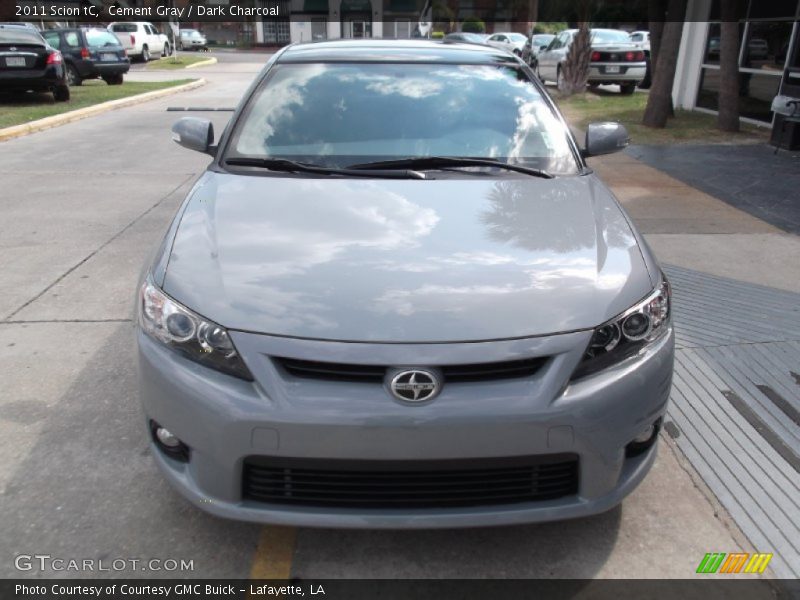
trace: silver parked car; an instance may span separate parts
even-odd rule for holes
[[[600,513],[616,505],[642,481],[655,460],[658,434],[669,396],[673,366],[670,287],[652,254],[613,195],[584,162],[584,156],[613,152],[627,145],[626,131],[614,122],[590,125],[581,151],[553,102],[525,65],[505,51],[474,45],[410,41],[355,40],[292,45],[274,54],[216,142],[210,121],[189,117],[176,122],[172,134],[179,144],[214,158],[189,193],[139,284],[137,334],[142,404],[153,456],[166,477],[190,501],[213,514],[242,520],[311,526],[406,528],[454,527],[547,521]]]
[[[485,42],[486,44],[504,50],[517,56],[522,56],[522,50],[528,38],[523,34],[512,32],[500,32],[490,35]]]
[[[618,84],[622,94],[633,94],[638,85],[645,79],[647,72],[647,65],[645,53],[638,43],[632,42],[628,33],[620,30],[606,29],[591,29],[591,52],[588,79],[588,85]],[[560,83],[563,73],[562,67],[577,30],[567,30],[560,33],[538,57],[537,74],[542,81],[554,81]]]
[[[179,41],[179,48],[182,50],[208,50],[208,40],[199,30],[186,28],[180,30]]]

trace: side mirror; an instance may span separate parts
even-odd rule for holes
[[[583,153],[585,157],[602,155],[616,152],[621,150],[628,146],[630,142],[630,137],[625,127],[619,123],[613,122],[603,122],[599,123],[592,123],[588,125],[585,138],[585,149]]]
[[[204,153],[213,155],[215,150],[213,146],[214,137],[213,125],[210,120],[192,117],[184,117],[177,121],[172,128],[172,135],[173,141],[186,148]]]

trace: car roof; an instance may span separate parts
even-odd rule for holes
[[[0,27],[6,28],[19,29],[34,30],[39,31],[36,27],[30,24],[24,23],[20,23],[0,22]]]
[[[288,46],[276,61],[280,63],[303,62],[386,62],[409,63],[496,64],[514,64],[518,62],[516,58],[503,50],[481,45],[452,43],[444,44],[438,41],[424,40],[385,40],[377,38],[362,40],[338,40],[298,43]]]
[[[53,32],[57,32],[90,31],[96,31],[108,33],[108,30],[104,28],[95,26],[78,26],[76,27],[59,27],[47,29],[43,30],[41,33]]]

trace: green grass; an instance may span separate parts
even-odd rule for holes
[[[565,98],[554,98],[571,126],[584,130],[589,123],[595,121],[618,121],[626,127],[634,144],[730,143],[742,143],[767,141],[770,130],[743,123],[740,133],[729,133],[718,130],[716,126],[716,116],[694,111],[678,110],[673,118],[669,119],[666,129],[649,128],[642,125],[642,118],[649,94],[637,93],[630,96],[623,96],[617,93],[600,90]]]
[[[187,55],[184,51],[177,56],[166,57],[147,63],[147,69],[166,70],[183,69],[190,65],[203,61],[209,60],[210,57],[201,53],[191,55]]]
[[[100,80],[92,80],[84,81],[82,86],[71,87],[71,100],[67,102],[55,102],[51,94],[28,93],[19,95],[0,94],[0,128],[16,125],[82,108],[107,101],[123,98],[151,91],[172,87],[193,81],[192,78],[171,81],[159,82],[125,82],[121,85],[111,86]]]

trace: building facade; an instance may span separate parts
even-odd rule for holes
[[[743,119],[757,124],[770,125],[775,117],[770,108],[774,97],[780,93],[800,98],[800,0],[748,0],[745,17],[740,23],[739,67],[740,71],[740,112]],[[690,0],[682,40],[672,97],[676,107],[716,113],[718,109],[720,76],[720,0]]]

